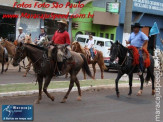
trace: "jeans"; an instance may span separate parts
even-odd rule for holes
[[[93,51],[93,48],[90,48],[91,57],[94,59],[95,55]]]
[[[144,63],[143,61],[143,57],[142,50],[139,50],[139,56],[140,54],[139,61],[139,66],[141,71],[143,71],[144,67],[143,63]]]

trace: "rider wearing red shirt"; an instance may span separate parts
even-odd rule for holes
[[[54,34],[52,38],[54,44],[69,44],[70,46],[70,38],[68,33],[65,29],[65,28],[67,25],[67,21],[65,20],[62,20],[58,21],[58,28],[59,28]]]

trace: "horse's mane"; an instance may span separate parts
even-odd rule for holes
[[[31,46],[40,50],[44,51],[48,51],[48,49],[44,47],[41,47],[36,45],[30,44],[25,44]]]

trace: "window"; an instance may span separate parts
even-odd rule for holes
[[[106,41],[105,43],[105,47],[111,47],[111,45],[110,41]]]
[[[109,34],[107,32],[105,35],[105,38],[109,38]]]
[[[104,46],[104,42],[102,41],[97,41],[97,45],[100,46]]]
[[[114,40],[114,34],[111,34],[111,40]]]
[[[78,36],[77,41],[80,42],[85,43],[85,40],[87,39],[79,37]]]
[[[100,37],[103,37],[103,33],[100,33]]]

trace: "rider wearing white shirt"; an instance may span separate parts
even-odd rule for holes
[[[91,60],[94,59],[95,55],[93,51],[94,40],[92,35],[89,35],[89,40],[87,46],[87,47],[90,51],[91,55]]]
[[[21,27],[18,28],[19,32],[19,36],[17,38],[18,43],[22,42],[23,44],[25,40],[25,33],[23,32],[23,28]]]

